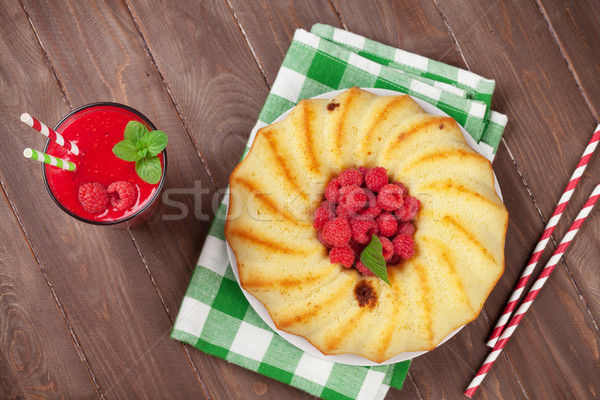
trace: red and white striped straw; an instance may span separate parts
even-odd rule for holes
[[[65,140],[62,135],[56,132],[40,121],[34,118],[26,112],[21,115],[21,121],[33,128],[45,136],[48,137],[59,145],[70,151],[73,155],[79,155],[79,150],[76,144],[68,140]]]
[[[548,223],[516,285],[501,315],[486,344],[490,347],[494,347],[503,330],[518,302],[530,277],[536,266],[551,236],[563,213],[590,159],[600,140],[600,125],[598,125],[578,164],[569,181]]]
[[[560,260],[577,233],[586,218],[600,197],[600,185],[597,185],[573,223],[535,282],[503,333],[471,382],[464,394],[468,397],[472,397],[506,344],[532,303],[553,270]]]

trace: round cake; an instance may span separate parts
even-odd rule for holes
[[[491,162],[470,148],[454,118],[429,115],[408,95],[378,96],[353,87],[331,99],[302,100],[284,120],[260,129],[247,155],[230,176],[230,194],[225,236],[236,258],[241,286],[262,302],[278,329],[303,337],[326,355],[355,354],[380,363],[400,353],[433,349],[452,331],[475,319],[504,269],[504,243],[508,220],[507,211],[495,191]],[[389,282],[330,261],[329,252],[314,226],[315,211],[323,204],[328,183],[346,169],[369,170],[378,167],[385,168],[390,182],[397,182],[421,203],[414,221],[414,255],[387,265]]]

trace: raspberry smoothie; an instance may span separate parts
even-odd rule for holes
[[[162,175],[158,183],[150,184],[141,179],[136,172],[134,162],[125,161],[116,157],[112,150],[116,143],[123,140],[125,126],[130,121],[138,121],[151,130],[156,129],[149,120],[138,112],[126,106],[114,103],[96,103],[79,108],[68,115],[54,127],[56,131],[79,147],[81,154],[76,157],[62,147],[51,141],[47,142],[45,152],[54,156],[74,162],[77,166],[75,171],[71,172],[47,165],[42,168],[46,185],[54,201],[71,216],[88,223],[104,225],[136,225],[147,219],[155,207],[164,182],[166,165],[166,154],[164,150],[158,154],[162,168]]]

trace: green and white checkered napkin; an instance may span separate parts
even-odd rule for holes
[[[247,144],[246,153],[258,130],[267,125],[302,99],[310,98],[323,93],[354,86],[390,89],[406,93],[431,103],[455,118],[473,137],[487,157],[492,161],[507,121],[505,116],[490,110],[494,81],[488,80],[467,71],[378,43],[352,33],[329,26],[318,24],[313,26],[311,32],[297,29],[293,40]],[[238,286],[228,260],[224,235],[224,226],[228,200],[227,194],[213,222],[179,312],[172,334],[173,338],[186,342],[205,352],[222,358],[325,399],[383,399],[390,386],[401,389],[410,361],[384,366],[367,367],[351,366],[327,361],[309,354],[293,346],[272,331],[251,307]]]

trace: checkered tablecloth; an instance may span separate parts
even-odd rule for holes
[[[431,103],[455,118],[472,136],[489,159],[493,159],[507,121],[506,117],[490,109],[494,81],[488,80],[467,71],[381,44],[343,30],[317,23],[311,31],[297,30],[275,81],[248,141],[246,153],[251,145],[258,129],[267,125],[302,99],[353,86],[390,89],[406,93]],[[390,387],[401,388],[408,370],[409,361],[390,365],[369,367],[351,366],[327,361],[304,352],[285,341],[266,324],[250,306],[237,284],[228,259],[224,235],[224,228],[228,199],[227,194],[215,217],[183,301],[171,337],[192,345],[205,352],[227,360],[325,399],[383,399]]]

